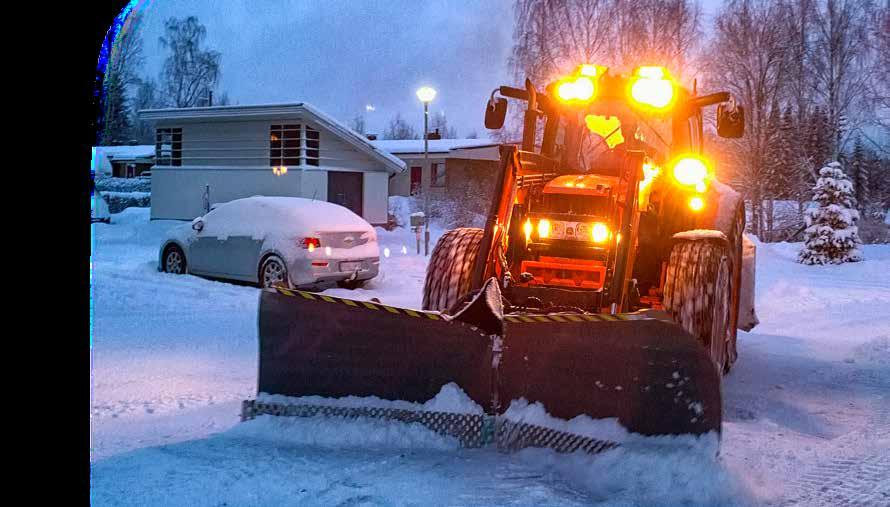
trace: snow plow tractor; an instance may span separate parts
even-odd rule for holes
[[[744,242],[745,212],[741,196],[718,182],[703,152],[702,109],[716,104],[717,133],[726,138],[743,136],[744,112],[726,92],[702,95],[679,86],[664,67],[639,67],[626,76],[596,65],[581,65],[570,75],[539,90],[527,79],[524,88],[501,86],[493,91],[484,115],[487,129],[503,128],[509,99],[526,104],[521,145],[501,144],[496,187],[484,229],[460,228],[446,232],[434,247],[427,270],[420,311],[281,288],[266,289],[261,294],[259,314],[260,359],[258,397],[244,402],[243,419],[263,414],[298,416],[375,417],[422,424],[472,447],[494,442],[499,448],[546,447],[565,452],[598,452],[621,444],[624,435],[698,435],[721,431],[721,377],[736,361],[736,329],[749,329],[757,323],[753,307],[753,244]],[[443,393],[457,386],[468,403],[442,403]],[[602,431],[604,421],[618,422],[622,431]]]

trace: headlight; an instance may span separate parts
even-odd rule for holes
[[[572,78],[567,78],[560,81],[557,85],[556,91],[559,99],[565,102],[580,102],[585,103],[590,101],[593,97],[595,93],[595,86],[592,78],[585,76],[579,76]]]
[[[682,185],[695,187],[697,191],[704,191],[710,171],[707,165],[702,159],[695,157],[688,156],[678,159],[674,165],[672,174],[675,180]]]
[[[538,236],[541,238],[548,238],[550,235],[551,225],[550,221],[546,219],[543,219],[538,222]]]
[[[596,243],[603,243],[608,240],[609,233],[609,229],[605,224],[601,223],[595,223],[592,228],[591,233],[592,240]]]
[[[533,229],[533,227],[530,220],[528,219],[527,219],[523,227],[526,239],[526,242],[529,242]]]
[[[665,110],[672,106],[675,98],[675,87],[673,81],[665,68],[656,66],[644,66],[636,69],[630,87],[631,98],[640,105],[657,110]]]
[[[705,204],[704,199],[700,196],[696,195],[691,198],[688,202],[689,208],[696,212],[700,211],[704,208]]]

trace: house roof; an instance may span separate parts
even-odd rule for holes
[[[498,145],[498,143],[489,139],[439,139],[428,141],[429,145],[428,149],[429,153],[446,153],[455,150],[489,147]],[[420,154],[424,153],[424,139],[416,139],[414,140],[380,140],[370,141],[372,145],[389,153],[396,154],[412,154],[416,153]]]
[[[356,148],[382,163],[390,173],[403,172],[406,168],[405,162],[390,153],[375,146],[363,136],[308,103],[295,103],[224,106],[139,110],[139,117],[144,120],[171,120],[194,121],[217,118],[239,118],[272,119],[283,116],[297,115],[310,117],[320,125],[337,135]]]
[[[155,145],[126,145],[124,146],[95,146],[96,151],[105,155],[111,161],[145,159],[150,159],[155,157]]]

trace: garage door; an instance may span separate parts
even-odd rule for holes
[[[328,171],[328,201],[345,207],[351,210],[358,215],[362,216],[363,172],[342,172]]]

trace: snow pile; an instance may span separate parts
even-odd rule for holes
[[[816,205],[806,210],[805,244],[799,255],[799,262],[806,264],[837,264],[863,260],[860,249],[861,243],[856,222],[859,218],[853,193],[853,186],[838,162],[832,162],[820,170],[820,176],[814,190],[814,200]]]
[[[593,456],[582,453],[560,454],[548,449],[527,448],[518,453],[519,460],[563,478],[573,485],[589,493],[592,504],[615,506],[716,506],[739,506],[752,505],[751,494],[728,473],[716,455],[719,440],[713,433],[697,438],[686,437],[683,445],[673,446],[625,445]]]
[[[537,402],[530,404],[523,398],[512,400],[507,410],[504,414],[505,418],[513,422],[530,424],[560,431],[597,439],[620,443],[629,441],[632,435],[620,424],[617,418],[594,419],[585,415],[580,415],[568,421],[551,416],[543,405]]]
[[[356,408],[369,407],[424,411],[472,414],[484,414],[483,409],[469,398],[467,394],[455,383],[444,384],[436,396],[424,403],[416,403],[400,400],[388,400],[373,396],[364,397],[352,396],[337,398],[330,398],[318,396],[309,396],[295,397],[262,393],[257,396],[258,402],[298,405],[310,405],[348,407]]]
[[[389,196],[389,212],[393,217],[395,224],[400,227],[410,227],[410,216],[414,213],[419,211],[421,206],[414,197],[404,196]]]

